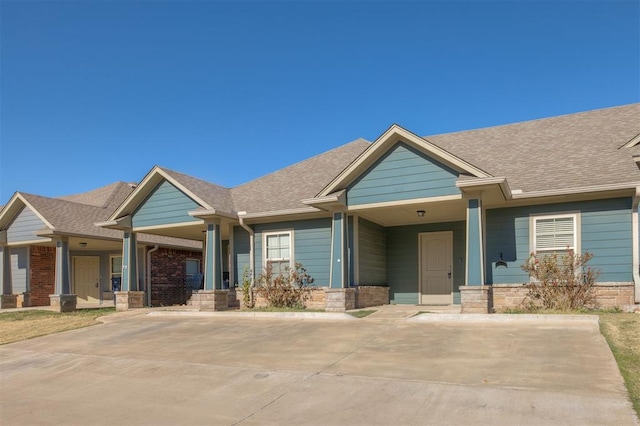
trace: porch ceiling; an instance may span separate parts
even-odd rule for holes
[[[386,227],[393,226],[402,226],[428,223],[441,222],[462,221],[466,220],[466,200],[462,199],[445,201],[416,203],[399,204],[390,206],[358,208],[357,206],[349,208],[349,212]],[[425,210],[425,217],[419,217],[417,211]]]

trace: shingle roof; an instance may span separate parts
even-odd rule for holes
[[[178,172],[160,167],[159,168],[213,208],[223,212],[232,213],[236,212],[233,202],[230,189]]]
[[[313,157],[231,189],[234,204],[237,211],[258,212],[264,212],[303,208],[308,208],[301,201],[315,196],[337,175],[370,146],[370,142],[363,139],[359,139]]]
[[[55,198],[62,200],[99,207],[114,209],[129,195],[136,184],[132,183],[117,182],[83,193],[57,197]]]
[[[640,182],[640,172],[631,157],[636,148],[619,148],[640,133],[640,103],[622,106],[513,124],[468,131],[424,137],[429,141],[471,163],[493,175],[506,177],[511,188],[525,191],[550,190],[576,188],[594,185]]]

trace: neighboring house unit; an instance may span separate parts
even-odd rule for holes
[[[118,285],[122,274],[122,232],[98,227],[93,223],[105,220],[134,190],[135,185],[118,182],[89,192],[64,197],[52,198],[17,192],[0,211],[0,276],[2,280],[2,307],[59,305],[61,303],[94,305],[114,302],[113,284]],[[171,304],[186,301],[187,295],[185,284],[190,263],[196,266],[199,274],[202,252],[202,242],[154,235],[140,234],[133,253],[137,261],[135,289],[146,290],[147,301],[156,304]],[[147,281],[152,272],[156,284],[148,291]],[[74,293],[75,298],[63,297]]]
[[[134,253],[140,233],[204,241],[204,292],[223,299],[225,270],[232,283],[238,283],[246,266],[257,276],[268,262],[280,269],[302,263],[319,286],[345,295],[364,285],[388,287],[390,302],[405,304],[462,304],[464,309],[488,312],[492,306],[509,307],[509,294],[518,292],[529,278],[520,267],[531,254],[569,249],[595,254],[590,264],[601,271],[599,300],[608,306],[640,303],[638,204],[640,200],[640,103],[471,131],[422,137],[394,124],[372,143],[360,139],[232,189],[155,166],[117,209],[98,226],[123,231],[122,292],[134,291],[137,271]],[[345,308],[354,305],[344,296]]]

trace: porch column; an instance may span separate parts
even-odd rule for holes
[[[77,298],[75,294],[71,294],[70,283],[71,283],[70,274],[70,259],[68,237],[63,236],[54,238],[56,245],[55,274],[55,287],[54,294],[50,296],[50,305],[61,312],[67,312],[74,311],[76,307]]]
[[[125,292],[132,291],[138,291],[137,250],[137,237],[135,233],[131,231],[124,231],[123,236],[123,245],[122,268],[121,291]]]
[[[481,199],[476,198],[468,200],[467,212],[466,241],[466,256],[467,262],[465,282],[466,286],[480,286],[484,285],[484,281],[483,224]]]
[[[348,277],[348,246],[347,223],[347,215],[343,212],[334,212],[332,220],[331,263],[330,288],[341,288],[349,286]]]
[[[205,249],[204,258],[205,256],[204,281],[204,290],[222,290],[222,248],[220,232],[220,221],[206,222]]]
[[[17,308],[17,296],[13,294],[12,283],[10,250],[6,243],[6,231],[0,231],[0,278],[2,281],[2,291],[0,307],[4,309],[13,308]]]

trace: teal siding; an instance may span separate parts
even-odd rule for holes
[[[465,237],[466,229],[465,222],[450,222],[386,228],[387,242],[387,267],[388,283],[390,287],[390,298],[392,303],[405,304],[417,304],[419,300],[418,296],[419,274],[419,253],[418,234],[424,232],[453,231],[453,269],[454,303],[460,303],[459,286],[464,285],[465,273]]]
[[[458,175],[456,171],[434,160],[403,143],[399,143],[384,155],[355,182],[348,188],[347,195],[348,205],[356,205],[450,195],[456,195],[460,193],[455,184]]]
[[[199,220],[188,215],[188,212],[196,209],[201,206],[194,201],[166,180],[157,186],[132,216],[133,228],[187,222]]]
[[[250,268],[250,237],[248,232],[240,226],[233,226],[233,262],[235,266],[235,284],[242,285],[242,283],[244,268]]]
[[[587,251],[595,255],[588,265],[601,271],[599,282],[632,282],[632,248],[631,197],[614,199],[501,209],[487,210],[487,245],[486,267],[488,284],[528,282],[528,277],[520,267],[527,259],[531,251],[530,242],[529,218],[531,215],[573,212],[580,212],[581,252]],[[495,263],[499,258],[501,251],[504,259],[508,264],[508,268],[495,268]]]
[[[386,263],[387,255],[387,244],[385,228],[372,222],[359,217],[358,228],[358,245],[359,267],[359,285],[378,285],[387,284],[387,267]]]
[[[467,251],[468,257],[468,280],[467,285],[484,285],[484,280],[482,269],[482,262],[481,249],[482,245],[481,224],[481,205],[480,200],[476,199],[468,199],[467,221],[468,247]]]
[[[263,270],[262,234],[268,232],[293,229],[294,233],[294,261],[300,263],[314,279],[314,286],[329,286],[330,280],[331,246],[331,218],[318,219],[262,224],[255,224],[255,263],[258,276]]]
[[[47,227],[45,223],[32,211],[28,207],[24,207],[16,216],[13,221],[9,226],[7,230],[7,242],[12,243],[39,240],[47,240],[46,238],[38,237],[37,232]]]
[[[354,216],[348,216],[347,234],[348,236],[348,254],[349,262],[348,267],[349,275],[348,273],[349,286],[353,286],[355,283],[355,261],[354,240]]]

